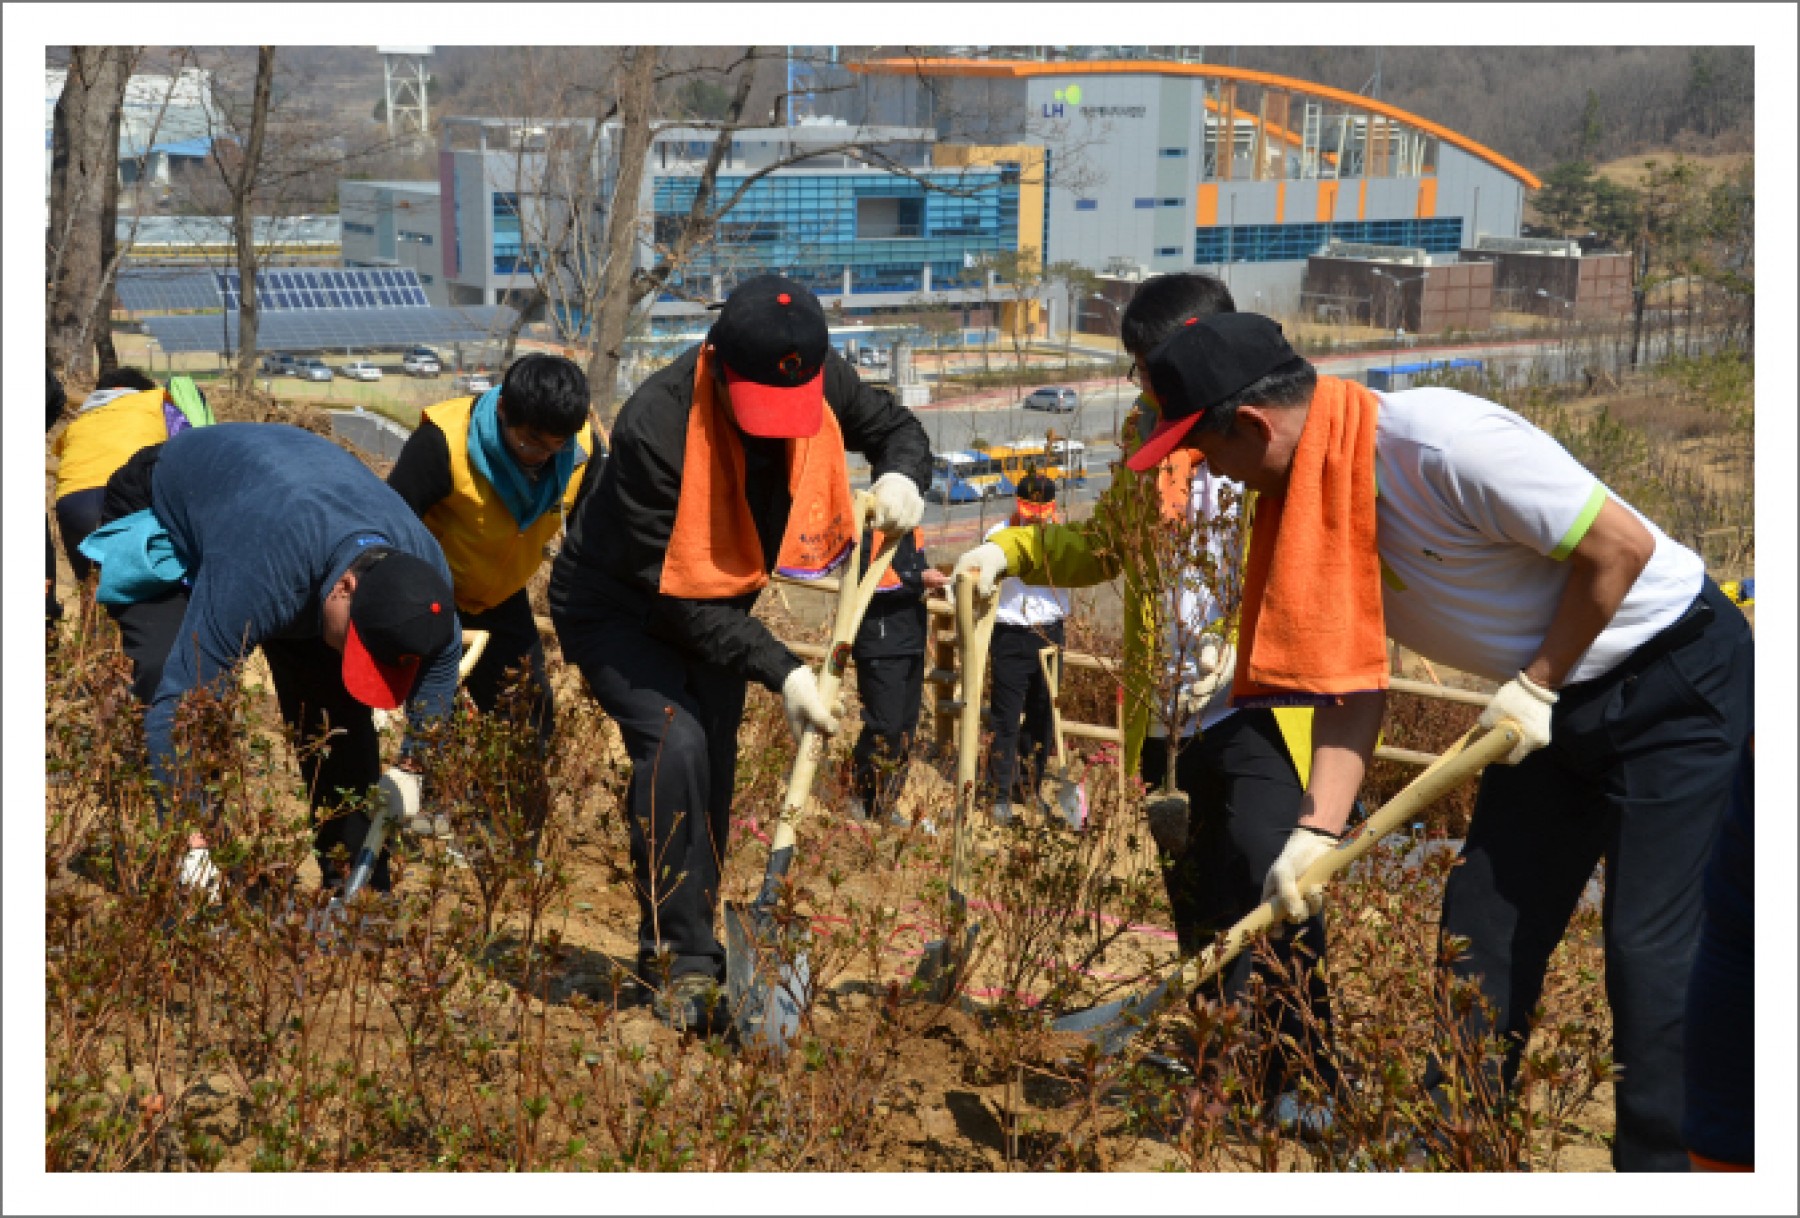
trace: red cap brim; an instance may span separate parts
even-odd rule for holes
[[[1126,459],[1125,463],[1129,469],[1142,473],[1155,468],[1176,449],[1204,415],[1196,414],[1185,418],[1160,421],[1140,448]]]
[[[740,428],[749,435],[765,438],[810,438],[820,432],[824,407],[823,369],[807,382],[793,386],[770,386],[739,377],[726,367],[725,378],[729,391],[732,412]]]
[[[410,693],[418,675],[419,661],[417,657],[408,657],[408,663],[382,664],[369,653],[352,623],[348,629],[343,652],[342,677],[347,691],[360,702],[370,707],[387,710],[400,708]]]

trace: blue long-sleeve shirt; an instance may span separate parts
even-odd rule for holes
[[[361,550],[381,543],[432,564],[449,587],[452,578],[438,544],[404,500],[352,454],[320,436],[284,424],[220,424],[184,432],[166,442],[152,477],[152,509],[167,531],[192,583],[189,605],[146,717],[146,745],[154,775],[168,785],[175,711],[182,694],[226,675],[263,640],[321,638],[323,599]],[[461,645],[451,645],[426,665],[407,704],[411,723],[449,714],[457,687]]]

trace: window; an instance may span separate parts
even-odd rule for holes
[[[1158,205],[1165,208],[1181,208],[1184,204],[1184,200],[1178,197],[1160,198]]]
[[[1164,158],[1184,158],[1187,154],[1187,149],[1180,147],[1167,147],[1159,149],[1158,156]]]
[[[1221,226],[1196,230],[1194,261],[1198,264],[1221,264],[1232,262],[1298,261],[1322,252],[1329,240],[1417,247],[1432,253],[1454,253],[1460,246],[1462,223],[1461,217],[1442,217],[1424,220],[1414,219],[1302,224]]]
[[[1098,201],[1093,199],[1077,199],[1074,206],[1076,211],[1098,211]]]
[[[1134,208],[1139,209],[1153,209],[1156,205],[1155,199],[1151,198],[1140,198],[1134,199]]]
[[[372,225],[345,220],[341,222],[343,231],[372,237],[375,231]]]
[[[916,238],[923,235],[924,197],[864,197],[856,199],[856,239],[885,239]]]
[[[1178,256],[1182,253],[1180,247],[1161,247],[1156,250],[1156,257],[1173,257]]]
[[[431,234],[400,231],[397,235],[401,241],[413,242],[425,245],[432,245],[434,240]]]

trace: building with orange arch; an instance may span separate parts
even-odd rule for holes
[[[873,60],[854,65],[861,120],[934,128],[940,153],[949,145],[1035,144],[1045,148],[1044,263],[1071,262],[1128,278],[1200,267],[1223,276],[1243,306],[1289,311],[1300,304],[1308,259],[1333,247],[1398,247],[1418,261],[1451,260],[1483,238],[1517,238],[1526,191],[1541,184],[1528,170],[1456,131],[1373,98],[1290,77],[1181,59],[1050,60],[946,57]]]

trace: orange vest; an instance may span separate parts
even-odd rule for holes
[[[903,587],[902,581],[891,563],[878,581],[877,591],[881,593]],[[880,550],[887,540],[886,535],[878,530],[872,530],[871,557]],[[922,553],[925,548],[922,528],[915,528],[913,535],[914,546]]]
[[[450,494],[427,510],[422,520],[438,541],[452,573],[457,608],[466,613],[482,613],[497,606],[523,588],[537,570],[577,496],[585,464],[595,449],[592,422],[584,423],[576,438],[578,446],[576,466],[556,512],[547,512],[522,531],[493,486],[471,464],[468,454],[469,427],[475,397],[460,397],[431,406],[422,413],[444,433],[448,449],[452,488]]]
[[[725,599],[761,590],[769,578],[754,519],[744,495],[745,459],[737,429],[716,397],[710,349],[703,347],[696,363],[694,393],[685,437],[684,462],[674,525],[663,560],[659,592],[688,599]],[[827,404],[819,432],[812,437],[787,441],[790,514],[775,564],[783,573],[813,579],[831,570],[849,554],[854,543],[853,514],[842,434],[834,413]]]

